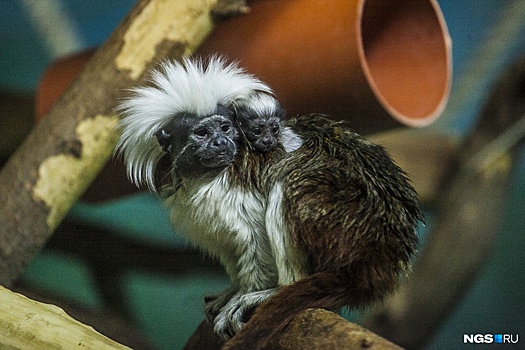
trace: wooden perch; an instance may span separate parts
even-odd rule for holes
[[[321,309],[308,309],[298,314],[282,334],[277,338],[272,340],[267,348],[275,350],[301,350],[305,349],[316,350],[336,349],[341,350],[367,349],[374,350],[400,350],[400,347],[356,324],[349,322],[334,313]],[[214,333],[211,325],[204,320],[183,349],[188,350],[198,350],[202,349],[215,350],[221,349],[222,343]]]
[[[364,326],[409,349],[422,348],[432,337],[467,292],[490,254],[499,230],[513,165],[517,156],[518,147],[525,138],[525,100],[523,90],[525,79],[525,57],[506,73],[496,85],[476,125],[461,147],[449,175],[445,177],[448,181],[442,190],[436,219],[431,228],[427,242],[408,280],[401,287],[400,291],[380,307],[372,312],[363,322]]]
[[[210,31],[216,7],[222,11],[235,12],[236,3],[240,13],[246,10],[243,0],[211,0],[205,1],[183,0],[172,1],[162,0],[140,0],[107,41],[93,57],[76,80],[61,97],[46,116],[34,129],[4,167],[0,174],[0,261],[0,284],[9,285],[43,246],[73,204],[94,179],[112,153],[117,139],[117,134],[114,130],[118,120],[114,108],[120,98],[124,97],[126,88],[143,83],[147,72],[161,59],[166,57],[177,58],[193,52]]]
[[[102,350],[125,349],[129,348],[114,341],[97,332],[92,328],[77,321],[69,316],[61,309],[55,306],[38,302],[4,288],[0,287],[0,337],[0,349],[38,350],[59,349],[93,349]]]

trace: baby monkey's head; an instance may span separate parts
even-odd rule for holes
[[[279,143],[283,126],[282,123],[284,112],[275,98],[268,94],[262,93],[258,93],[245,100],[236,102],[233,107],[237,124],[241,132],[252,149],[258,152],[264,153],[273,150]]]

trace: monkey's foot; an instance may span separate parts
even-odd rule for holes
[[[269,289],[246,293],[238,292],[228,301],[220,311],[214,320],[214,330],[222,339],[227,340],[234,336],[239,331],[240,331],[247,321],[247,315],[256,307],[261,303],[265,301],[273,295],[277,290],[277,288],[271,288]]]
[[[205,305],[204,309],[207,321],[213,324],[215,319],[218,315],[220,311],[230,300],[237,292],[238,294],[238,289],[234,287],[231,287],[216,295],[205,296],[204,301],[205,299]]]

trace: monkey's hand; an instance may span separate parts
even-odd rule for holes
[[[204,309],[207,321],[211,324],[214,324],[214,320],[218,315],[220,311],[230,300],[234,295],[238,293],[238,288],[233,286],[216,295],[205,296],[204,301],[205,299],[205,305]]]
[[[214,320],[214,330],[222,339],[227,340],[233,337],[245,325],[255,308],[261,303],[265,301],[273,295],[279,288],[271,288],[269,289],[246,293],[238,292],[224,305]]]

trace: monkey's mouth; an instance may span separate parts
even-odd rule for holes
[[[253,149],[258,152],[267,152],[272,150],[277,147],[277,142],[275,141],[267,142],[265,143],[261,141],[259,141],[252,144]]]
[[[223,152],[208,152],[200,156],[200,161],[203,166],[210,167],[220,167],[225,166],[232,162],[234,158],[234,153],[225,151]]]

